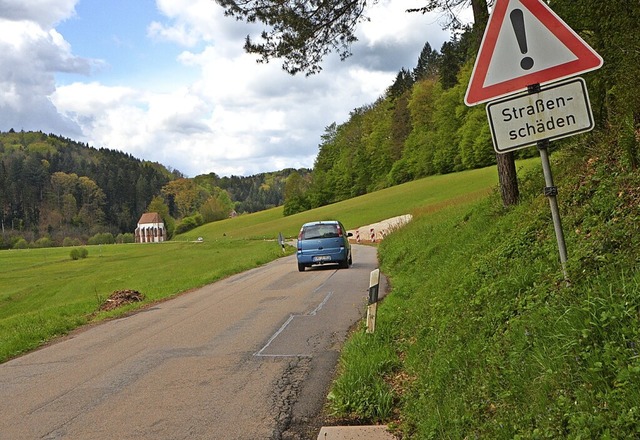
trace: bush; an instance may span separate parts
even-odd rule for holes
[[[63,241],[63,247],[79,246],[82,244],[80,240],[81,239],[75,238],[65,237]]]
[[[52,247],[55,245],[54,244],[50,237],[42,237],[35,242],[34,245],[37,248],[45,248]]]
[[[283,211],[284,216],[287,216],[306,211],[306,210],[310,209],[310,204],[307,198],[302,196],[295,196],[297,197],[292,197],[286,200],[284,204]]]
[[[88,244],[90,245],[109,244],[113,244],[115,243],[115,239],[112,233],[97,233],[92,237],[88,240]]]
[[[203,224],[204,222],[202,215],[196,213],[195,215],[188,217],[183,218],[176,228],[175,233],[180,234],[191,230]]]
[[[87,258],[88,254],[88,250],[85,248],[73,248],[70,253],[71,260],[75,260]]]
[[[13,248],[14,249],[26,249],[29,247],[28,243],[25,239],[21,237],[14,243]]]
[[[116,243],[120,244],[125,243],[134,243],[135,241],[134,235],[131,233],[121,233],[116,236]]]

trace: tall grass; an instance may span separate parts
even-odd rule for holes
[[[640,175],[603,154],[590,161],[576,160],[579,152],[556,156],[561,205],[569,251],[569,285],[563,280],[548,203],[539,191],[544,185],[539,171],[522,180],[523,203],[505,212],[495,196],[469,207],[454,207],[414,219],[412,223],[387,237],[378,248],[382,269],[391,279],[392,290],[380,306],[375,335],[358,334],[346,345],[340,363],[340,374],[332,391],[330,405],[337,416],[392,423],[406,438],[425,439],[476,438],[507,439],[570,438],[640,438],[640,291],[638,222],[640,215]],[[391,394],[395,409],[385,418],[359,409],[377,405],[370,392],[356,392],[340,382],[345,379],[363,390],[378,390],[385,406]],[[367,397],[366,403],[354,401],[345,406],[343,392]],[[370,369],[360,374],[360,365],[369,363]]]

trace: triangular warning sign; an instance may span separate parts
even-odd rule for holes
[[[576,75],[580,73],[597,69],[603,65],[603,59],[541,0],[497,0],[484,35],[465,97],[465,103],[470,106],[527,89],[528,85],[545,83]]]

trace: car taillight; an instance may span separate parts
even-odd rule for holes
[[[338,237],[342,237],[343,235],[343,233],[340,226],[336,226],[337,230]]]

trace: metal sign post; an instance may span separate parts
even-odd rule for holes
[[[567,252],[558,205],[557,198],[558,191],[553,181],[548,152],[549,140],[543,140],[538,142],[537,146],[540,154],[545,182],[544,194],[548,197],[558,246],[563,273],[565,281],[569,281],[566,265],[567,261]]]
[[[567,259],[567,252],[557,199],[558,190],[554,183],[550,163],[548,151],[549,139],[542,139],[537,142],[537,146],[540,154],[545,182],[544,195],[548,197],[550,205],[553,223],[558,246],[563,275],[565,280],[569,281],[566,267]],[[534,84],[527,87],[529,95],[540,93],[541,88],[539,84]]]

